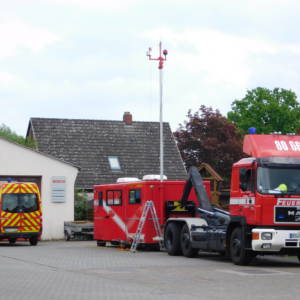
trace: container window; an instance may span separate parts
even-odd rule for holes
[[[134,189],[129,191],[129,204],[140,204],[141,202],[141,189]]]
[[[111,206],[115,206],[122,205],[122,191],[118,190],[109,190],[111,191],[107,191],[107,205]]]
[[[99,192],[98,193],[98,206],[103,206],[103,192],[101,191]]]

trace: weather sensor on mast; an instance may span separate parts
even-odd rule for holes
[[[160,87],[160,114],[159,118],[160,122],[160,181],[163,181],[164,173],[164,158],[163,137],[163,103],[162,99],[163,95],[163,75],[162,71],[164,66],[164,61],[166,61],[168,52],[167,50],[162,50],[162,44],[160,41],[159,46],[159,57],[153,59],[151,55],[152,49],[153,48],[149,48],[146,54],[148,56],[149,60],[154,60],[159,62],[159,66],[158,66],[160,77],[159,75]]]

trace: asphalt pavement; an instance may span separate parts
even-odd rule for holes
[[[40,243],[36,246],[29,246],[29,242],[19,242],[12,247],[5,242],[0,242],[0,299],[10,300],[34,300],[39,299],[47,300],[108,299],[163,299],[181,300],[192,299],[202,300],[216,299],[229,300],[266,299],[300,299],[300,265],[295,257],[257,257],[250,266],[235,266],[229,261],[215,254],[201,253],[196,258],[172,257],[163,252],[147,251],[139,251],[133,253],[112,247],[97,247],[95,241],[50,241]]]

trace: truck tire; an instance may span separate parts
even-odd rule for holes
[[[180,240],[181,250],[184,256],[189,258],[193,257],[198,253],[198,249],[192,248],[191,238],[190,236],[190,232],[189,228],[187,224],[186,224],[182,227],[181,231]]]
[[[178,223],[172,222],[170,224],[169,222],[165,230],[164,237],[165,248],[166,248],[168,254],[173,256],[177,255],[181,255],[182,253],[180,245],[180,237],[181,227]]]
[[[97,246],[102,247],[106,246],[106,241],[101,240],[97,240]]]
[[[65,230],[64,233],[64,237],[65,241],[69,241],[71,238],[69,233]]]
[[[38,243],[38,238],[36,237],[33,237],[29,238],[30,245],[32,246],[36,246]]]
[[[11,238],[10,237],[9,242],[10,245],[14,245],[16,242],[16,238]]]
[[[230,256],[233,263],[237,265],[248,265],[254,257],[254,253],[251,251],[245,249],[245,243],[242,230],[241,227],[236,227],[233,231],[230,238]]]

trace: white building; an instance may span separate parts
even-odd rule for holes
[[[64,237],[64,221],[70,221],[74,220],[74,186],[76,178],[78,172],[78,168],[55,158],[41,153],[34,150],[0,138],[0,181],[4,180],[9,177],[21,181],[26,181],[35,182],[40,186],[41,192],[43,224],[42,240],[61,239]]]

